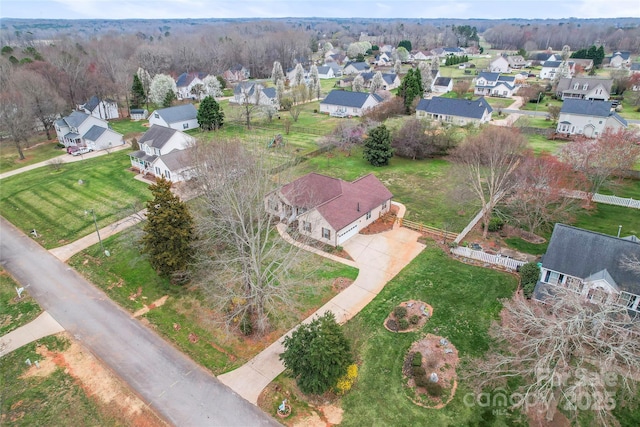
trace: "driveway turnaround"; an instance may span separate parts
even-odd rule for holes
[[[355,282],[302,322],[306,323],[328,311],[332,311],[339,323],[344,323],[355,315],[374,299],[387,283],[419,254],[426,247],[417,241],[420,234],[412,230],[395,225],[393,230],[374,235],[365,235],[359,234],[351,238],[344,244],[344,248],[354,260],[360,271]],[[283,342],[285,337],[291,335],[291,330],[240,368],[222,375],[217,378],[249,401],[255,404],[262,390],[278,375],[285,370],[278,356],[284,351]]]
[[[30,286],[26,289],[46,311],[66,330],[108,366],[166,421],[175,426],[241,426],[278,425],[274,420],[221,383],[209,373],[162,339],[113,302],[107,296],[4,219],[0,217],[0,265],[23,286]]]

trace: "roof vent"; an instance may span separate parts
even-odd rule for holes
[[[357,206],[357,211],[360,212],[360,205],[358,201]]]

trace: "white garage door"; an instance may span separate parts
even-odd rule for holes
[[[347,240],[358,233],[358,225],[357,223],[346,229],[344,230],[338,234],[337,244],[340,245]]]

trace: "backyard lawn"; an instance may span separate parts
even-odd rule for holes
[[[134,137],[138,134],[146,132],[148,130],[148,126],[143,126],[149,122],[146,120],[133,121],[129,119],[123,119],[119,120],[115,120],[108,122],[111,129],[119,133],[123,134],[124,138],[127,139]]]
[[[295,175],[302,175],[311,172],[315,172],[350,181],[369,173],[374,173],[389,189],[394,194],[394,199],[406,205],[407,209],[406,218],[435,227],[459,232],[464,228],[477,212],[474,205],[460,201],[451,187],[449,173],[451,164],[446,161],[438,159],[422,160],[412,160],[396,157],[392,158],[389,166],[381,167],[373,167],[363,159],[361,148],[355,148],[350,156],[346,156],[344,152],[336,150],[318,156],[303,163],[296,168]]]
[[[126,152],[119,151],[107,155],[72,163],[65,164],[58,170],[51,167],[44,167],[1,180],[2,190],[0,194],[0,214],[27,234],[35,228],[39,236],[37,241],[48,249],[64,245],[95,231],[92,215],[84,212],[94,209],[99,227],[103,227],[127,216],[140,209],[150,195],[147,184],[135,180],[132,172],[127,170],[131,163]]]
[[[0,145],[0,173],[2,173],[17,169],[36,163],[42,162],[58,156],[65,155],[65,151],[57,147],[57,140],[54,140],[35,145],[29,148],[23,149],[25,160],[19,160],[19,156],[16,148],[14,144],[8,141],[3,141]]]
[[[357,269],[333,262],[315,255],[304,256],[294,271],[294,280],[301,285],[295,291],[295,302],[290,306],[283,307],[272,320],[276,329],[262,339],[250,338],[243,340],[233,334],[229,334],[221,323],[221,317],[213,308],[214,304],[204,296],[200,290],[187,286],[183,287],[172,285],[165,279],[158,277],[144,256],[140,254],[139,239],[141,235],[141,226],[137,225],[105,240],[104,244],[112,252],[109,258],[100,257],[100,247],[96,245],[72,257],[69,264],[97,286],[104,290],[110,298],[132,313],[150,304],[164,296],[168,296],[165,303],[141,316],[144,322],[149,321],[159,333],[198,363],[210,370],[216,375],[226,372],[240,366],[326,302],[335,294],[332,285],[334,279],[340,277],[355,279],[358,273]]]

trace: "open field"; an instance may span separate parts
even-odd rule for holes
[[[146,184],[133,179],[134,174],[128,170],[130,163],[127,152],[115,152],[108,155],[63,165],[59,171],[49,167],[44,167],[2,180],[2,191],[0,195],[0,214],[26,233],[36,228],[38,235],[37,241],[48,249],[66,244],[95,231],[92,215],[84,212],[94,209],[99,227],[106,226],[139,210],[150,194]]]

